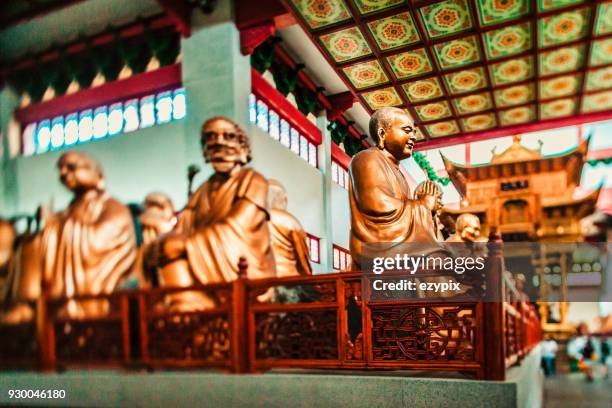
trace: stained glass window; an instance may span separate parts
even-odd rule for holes
[[[173,105],[171,92],[164,92],[157,95],[156,100],[157,124],[169,123],[172,119]]]
[[[152,126],[155,124],[155,117],[154,96],[148,96],[141,99],[140,104],[140,128],[144,128]]]
[[[300,150],[300,146],[299,141],[300,137],[299,133],[296,129],[292,128],[291,131],[291,138],[290,145],[285,145],[288,147],[295,153],[299,155]]]
[[[60,148],[64,143],[64,130],[63,117],[57,117],[53,119],[51,127],[51,148],[56,149]]]
[[[279,127],[280,127],[278,114],[275,111],[271,110],[269,112],[269,133],[274,139],[279,140],[280,136],[280,131]]]
[[[95,109],[93,119],[93,135],[94,139],[98,139],[106,137],[108,133],[108,117],[106,105]]]
[[[59,149],[81,143],[85,143],[93,139],[102,139],[108,136],[132,131],[142,128],[165,123],[185,117],[185,92],[182,87],[173,91],[168,91],[155,95],[146,96],[140,99],[133,99],[104,106],[56,117],[51,120],[44,120],[24,126],[22,133],[22,155],[29,155],[37,153],[43,153],[51,149]]]
[[[138,99],[133,99],[126,102],[124,106],[124,113],[123,111],[125,125],[124,126],[124,132],[128,132],[136,130],[139,126],[138,103]]]
[[[120,133],[122,129],[123,125],[123,111],[121,103],[117,103],[110,106],[108,118],[108,135],[114,135]]]
[[[51,138],[50,121],[48,120],[44,120],[38,124],[37,132],[36,137],[36,146],[37,144],[36,153],[43,153],[49,150],[49,146]]]
[[[257,102],[257,126],[261,129],[267,132],[268,130],[268,107],[263,101],[259,100]]]
[[[261,129],[266,132],[273,138],[292,151],[312,166],[318,168],[317,149],[317,145],[311,142],[296,129],[291,127],[290,123],[285,119],[278,112],[261,100],[257,98],[254,94],[250,94],[248,99],[249,115],[249,122],[254,124]]]
[[[186,98],[185,89],[181,88],[174,91],[173,97],[172,108],[172,114],[173,120],[180,120],[186,116]]]

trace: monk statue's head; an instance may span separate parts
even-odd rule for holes
[[[248,138],[245,132],[233,121],[225,117],[213,117],[205,122],[202,127],[201,134],[201,141],[204,157],[206,161],[211,163],[216,173],[226,174],[230,173],[233,169],[241,167],[251,161],[251,151]]]
[[[410,158],[416,141],[416,131],[414,123],[410,117],[404,110],[393,107],[385,107],[376,111],[372,116],[369,123],[369,128],[370,134],[379,149],[388,151],[397,161]]]
[[[439,212],[442,208],[442,197],[443,193],[439,185],[431,180],[427,180],[419,184],[416,188],[414,194],[414,198],[422,202],[426,207],[435,212]]]
[[[286,191],[284,187],[279,181],[272,179],[268,180],[268,209],[275,209],[286,210],[288,201],[287,195]]]
[[[104,190],[105,181],[102,169],[99,163],[89,155],[79,151],[69,151],[60,157],[57,164],[60,176],[60,180],[63,185],[77,195],[84,193],[90,190]]]
[[[469,242],[473,242],[477,240],[480,236],[481,232],[481,227],[479,218],[473,214],[465,213],[467,214],[462,214],[457,218],[456,225],[456,234],[464,241]]]
[[[144,214],[154,214],[159,216],[165,219],[173,219],[175,212],[174,207],[172,201],[170,197],[164,193],[160,192],[153,192],[146,195],[144,202]]]

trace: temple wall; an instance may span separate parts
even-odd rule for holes
[[[123,202],[142,202],[146,194],[152,191],[162,191],[170,195],[177,207],[185,205],[187,185],[183,143],[184,122],[174,122],[168,124],[141,130],[132,133],[124,134],[102,141],[83,144],[77,149],[92,155],[100,162],[105,172],[107,188],[109,193]],[[48,204],[52,199],[56,210],[63,208],[67,205],[70,197],[67,191],[59,182],[56,167],[57,160],[65,150],[26,157],[19,157],[9,160],[14,164],[16,184],[17,188],[15,194],[16,208],[12,211],[2,211],[2,216],[27,213],[33,213],[39,204]]]

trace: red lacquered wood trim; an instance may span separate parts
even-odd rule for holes
[[[332,142],[331,147],[331,151],[332,159],[338,164],[346,170],[348,171],[349,166],[351,161],[351,157],[348,156],[345,152],[341,150],[339,146]]]
[[[95,87],[86,89],[72,94],[62,96],[46,101],[33,104],[16,110],[15,117],[22,124],[27,124],[46,119],[50,119],[56,116],[63,115],[106,104],[111,104],[115,102],[160,91],[181,85],[182,81],[181,64],[174,64],[156,70],[135,75],[128,78],[114,81]]]
[[[322,138],[321,131],[309,120],[279,92],[265,80],[259,72],[252,68],[251,70],[252,84],[252,91],[257,97],[265,102],[283,118],[288,122],[310,141],[316,145],[321,144]]]

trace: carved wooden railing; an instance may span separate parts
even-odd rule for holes
[[[73,298],[75,302],[91,301],[106,302],[108,314],[102,318],[86,320],[62,317],[67,299],[42,299],[37,302],[36,319],[29,324],[0,327],[0,367],[38,367],[42,369],[59,369],[76,366],[99,367],[103,366],[160,368],[213,367],[236,373],[251,372],[283,367],[373,370],[427,370],[459,372],[480,379],[504,380],[506,368],[520,361],[540,339],[539,323],[534,309],[502,273],[503,263],[499,254],[492,250],[486,272],[486,288],[496,292],[504,302],[485,302],[473,295],[447,299],[390,298],[380,299],[369,292],[368,277],[356,272],[300,277],[278,278],[250,281],[246,279],[246,265],[242,264],[240,275],[234,282],[186,288],[158,289],[119,292],[111,295]],[[173,312],[164,307],[166,296],[185,291],[202,292],[215,301],[215,308],[193,312]]]

